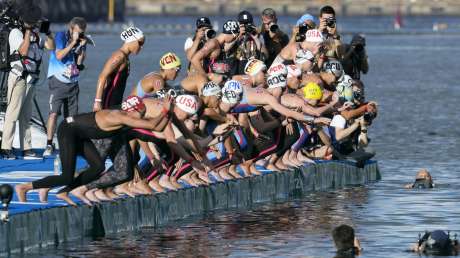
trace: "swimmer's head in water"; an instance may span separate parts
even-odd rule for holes
[[[433,180],[431,175],[426,169],[422,169],[417,173],[415,181],[413,185],[413,188],[433,188],[434,186]]]
[[[458,240],[450,238],[450,234],[445,232],[441,230],[436,230],[431,232],[427,232],[419,239],[418,246],[422,248],[418,249],[423,252],[428,254],[439,255],[451,255],[455,250],[458,245]]]

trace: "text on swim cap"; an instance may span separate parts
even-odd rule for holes
[[[173,55],[169,54],[171,55],[168,55],[162,58],[161,61],[160,60],[162,66],[176,62],[177,62],[177,58]]]
[[[141,102],[139,98],[140,97],[134,96],[126,98],[126,101],[122,102],[121,106],[122,110],[126,111],[131,108],[140,104]]]
[[[277,84],[286,82],[286,79],[284,75],[276,75],[278,76],[273,76],[268,78],[267,81],[268,86],[270,86],[277,85]]]
[[[195,101],[191,98],[184,97],[181,97],[177,98],[177,103],[185,106],[194,110],[197,110],[197,102]]]
[[[121,37],[125,40],[131,37],[136,34],[140,33],[140,30],[136,28],[135,28],[131,27],[133,28],[128,28],[128,29],[122,32]]]
[[[230,81],[225,85],[228,90],[237,91],[241,91],[241,86],[239,82],[237,81]]]

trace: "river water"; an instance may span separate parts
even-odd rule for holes
[[[425,230],[442,229],[460,233],[460,188],[459,171],[460,137],[458,100],[460,99],[458,63],[460,34],[452,33],[448,35],[432,34],[421,35],[403,34],[398,35],[374,34],[367,36],[370,71],[364,78],[368,98],[378,101],[380,109],[379,116],[369,130],[382,173],[382,181],[365,186],[309,194],[301,198],[286,202],[265,204],[250,210],[237,210],[219,211],[192,218],[158,229],[146,228],[138,232],[128,232],[98,240],[64,244],[58,247],[35,251],[24,257],[180,257],[334,257],[334,247],[330,232],[337,225],[347,223],[354,227],[364,249],[362,257],[419,257],[405,251]],[[183,44],[185,36],[161,37],[153,35],[148,38],[142,54],[132,58],[132,71],[128,85],[134,85],[143,74],[158,68],[158,59],[164,52],[175,51],[183,58]],[[97,49],[90,49],[86,63],[88,68],[82,75],[80,104],[82,111],[88,111],[93,97],[97,75],[109,54],[120,44],[117,35],[96,35]],[[419,168],[426,168],[432,173],[437,187],[432,190],[404,190],[403,185],[412,181]],[[42,86],[38,99],[46,114],[47,86]],[[416,18],[429,27],[432,20]],[[364,26],[359,20],[354,22],[357,26]],[[366,17],[364,22],[373,20]],[[418,24],[412,20],[413,27]]]

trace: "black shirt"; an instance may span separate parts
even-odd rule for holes
[[[280,52],[289,42],[289,38],[284,32],[280,31],[277,32],[274,38],[270,38],[269,31],[266,31],[262,33],[262,35],[264,40],[265,46],[268,52],[268,56],[265,61],[267,67],[271,66],[272,63],[276,57]]]

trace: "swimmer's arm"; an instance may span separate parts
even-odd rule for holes
[[[357,117],[358,117],[364,114],[367,110],[367,105],[364,105],[355,109],[351,110],[342,111],[340,114],[347,120]]]
[[[195,152],[199,153],[202,157],[205,157],[205,155],[198,142],[198,141],[193,133],[188,130],[184,124],[183,121],[178,120],[174,115],[172,119],[174,125],[175,125],[180,132],[184,135],[184,137],[191,140],[193,144],[192,146]]]
[[[197,51],[200,41],[204,34],[204,28],[199,28],[196,33],[195,38],[191,47],[186,50],[185,49],[187,60],[191,61],[191,60],[193,56]]]
[[[331,139],[322,129],[322,127],[317,133],[319,137],[323,144],[327,146],[331,146],[332,142],[331,144]]]
[[[197,72],[205,74],[206,73],[203,68],[202,66],[202,62],[205,58],[211,54],[214,49],[216,49],[217,45],[215,41],[216,40],[211,40],[207,42],[206,42],[203,48],[197,51],[193,56],[191,60],[191,64],[192,66]]]
[[[118,70],[121,65],[124,61],[124,56],[120,53],[117,52],[106,62],[102,71],[99,75],[97,84],[96,91],[95,99],[102,99],[103,92],[104,90],[107,86],[107,80],[108,76]]]
[[[135,118],[131,116],[127,115],[127,113],[122,111],[117,111],[119,112],[111,112],[111,116],[110,119],[113,123],[117,124],[121,124],[134,128],[138,128],[150,130],[154,130],[156,126],[156,123],[158,123],[158,118],[150,119],[145,119]]]
[[[221,123],[225,123],[227,120],[226,116],[224,116],[215,111],[214,109],[210,108],[205,108],[203,112],[203,116],[205,116],[211,119]]]
[[[155,156],[155,155],[151,149],[150,145],[146,142],[139,140],[138,140],[140,148],[144,151],[145,155],[147,156],[149,160],[152,160]]]
[[[165,138],[168,145],[175,154],[176,154],[183,159],[189,162],[195,160],[193,156],[187,153],[187,152],[177,141],[175,136],[174,131],[172,128],[172,124],[170,122],[166,127],[164,131]]]
[[[298,121],[300,121],[307,122],[311,120],[311,118],[305,116],[301,113],[294,111],[291,110],[280,104],[276,98],[268,94],[264,94],[263,99],[265,99],[268,105],[274,109],[274,110],[280,114],[294,119]]]

